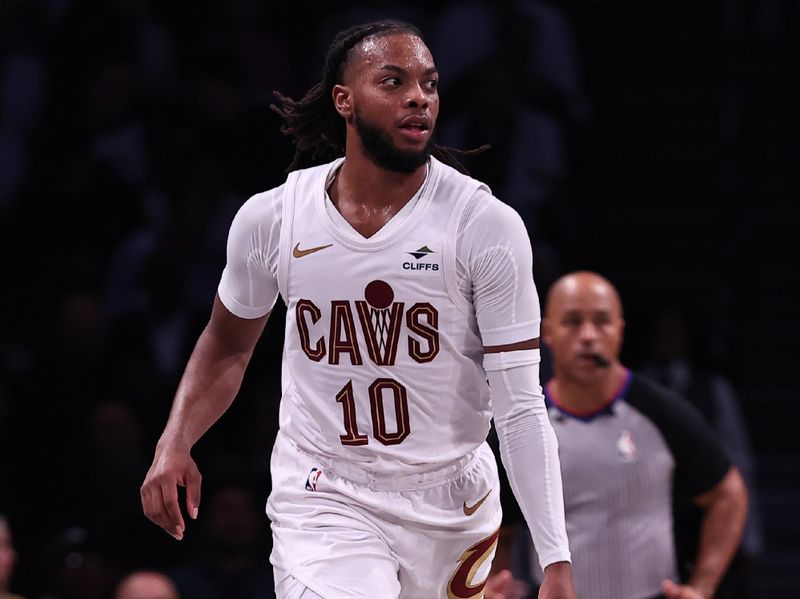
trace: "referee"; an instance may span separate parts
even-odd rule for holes
[[[621,302],[615,286],[597,273],[581,271],[562,276],[549,290],[541,337],[552,353],[554,375],[544,389],[550,418],[559,442],[568,536],[573,559],[573,575],[578,596],[582,599],[711,599],[740,542],[747,505],[747,491],[738,470],[729,462],[723,448],[700,414],[686,401],[618,362],[624,327]],[[689,499],[703,510],[700,538],[693,570],[685,582],[678,579],[673,528],[673,502]],[[520,515],[506,484],[504,524],[513,524]],[[530,549],[527,562],[534,581],[542,580],[535,551],[528,537],[523,546]],[[499,548],[494,573],[509,567],[507,546]],[[507,545],[514,541],[508,530],[500,538]],[[497,577],[507,580],[508,572]]]

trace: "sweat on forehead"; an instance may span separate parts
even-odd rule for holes
[[[390,30],[376,33],[366,37],[354,46],[346,55],[340,70],[343,79],[353,66],[374,63],[382,60],[390,55],[400,47],[409,50],[409,54],[413,56],[419,61],[430,61],[430,52],[422,39],[413,32]]]

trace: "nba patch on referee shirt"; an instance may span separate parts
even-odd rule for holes
[[[616,444],[617,453],[622,462],[629,463],[636,460],[636,448],[633,435],[628,431],[622,431],[617,439]]]
[[[311,469],[306,482],[305,485],[306,490],[311,491],[317,491],[317,483],[319,479],[323,474],[323,471],[320,469],[315,467]]]

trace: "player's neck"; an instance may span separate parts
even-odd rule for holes
[[[577,414],[594,412],[607,404],[614,398],[621,388],[627,376],[627,371],[620,363],[615,361],[604,376],[590,381],[577,379],[573,377],[556,375],[550,383],[549,388],[555,402],[560,406]]]
[[[338,191],[341,199],[348,199],[377,208],[400,204],[400,208],[412,198],[425,180],[427,172],[427,165],[422,165],[411,173],[404,173],[393,171],[380,167],[362,153],[354,152],[349,152],[334,183],[338,185]]]
[[[427,172],[427,165],[422,166],[409,174],[390,171],[377,166],[364,156],[349,153],[329,189],[329,194],[333,203],[350,225],[365,237],[370,237],[400,211],[417,192],[425,180]]]

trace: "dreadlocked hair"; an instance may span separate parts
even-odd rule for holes
[[[279,103],[269,105],[283,120],[280,132],[292,138],[296,153],[286,172],[299,168],[302,156],[310,154],[311,162],[320,163],[345,155],[346,128],[344,121],[335,109],[331,97],[333,87],[341,82],[350,51],[364,39],[378,35],[382,36],[398,33],[409,33],[424,41],[421,31],[412,24],[394,20],[381,20],[351,27],[341,31],[336,35],[327,52],[321,81],[311,87],[302,99],[298,101],[277,92],[273,92]],[[431,152],[434,157],[463,173],[468,172],[456,155],[462,156],[480,153],[488,149],[488,145],[466,151],[435,144]]]

